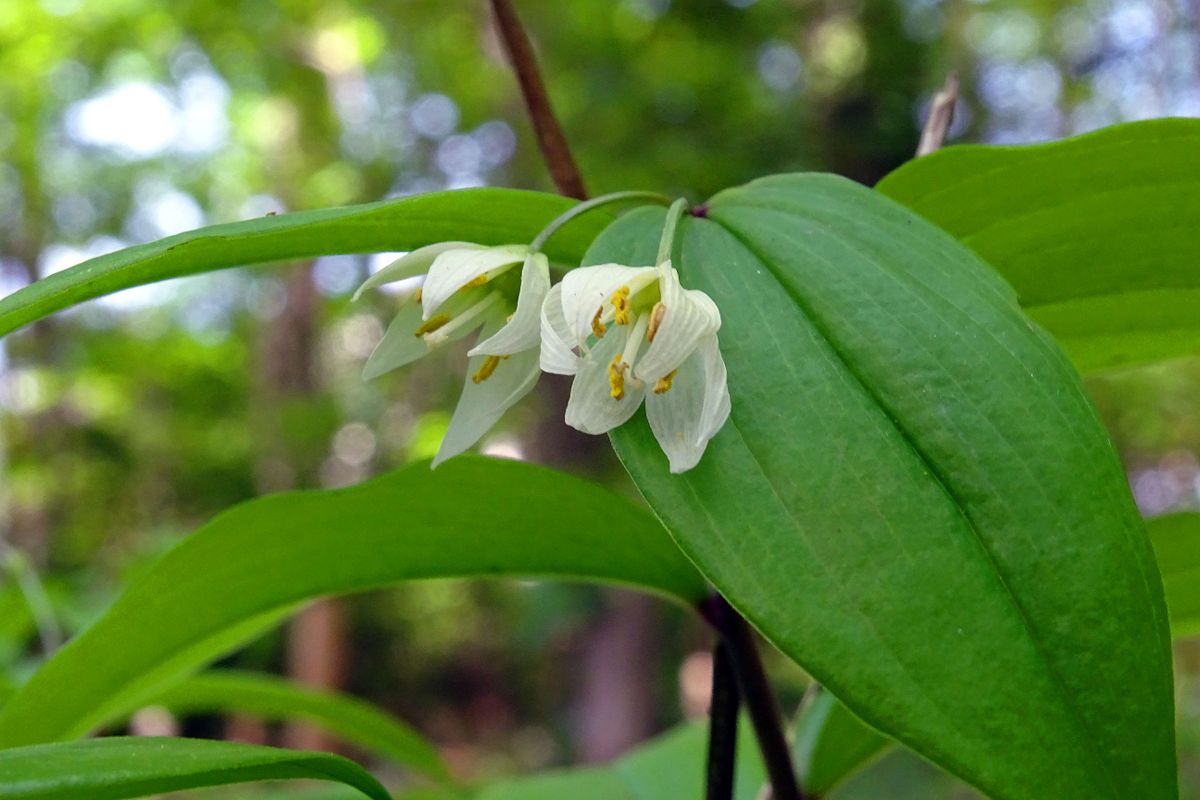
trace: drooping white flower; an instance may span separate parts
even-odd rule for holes
[[[492,247],[460,242],[434,244],[411,252],[373,275],[355,294],[355,299],[368,288],[425,275],[422,285],[402,298],[401,308],[364,367],[363,377],[368,380],[418,359],[434,349],[478,331],[477,344],[469,351],[468,378],[433,466],[468,449],[480,439],[505,412],[533,388],[539,376],[539,313],[550,286],[548,258],[522,245]]]
[[[730,406],[725,367],[716,338],[721,322],[719,310],[705,292],[684,289],[669,259],[656,267],[633,267],[611,264],[575,269],[548,292],[542,307],[540,365],[544,371],[575,376],[566,413],[566,423],[585,433],[601,434],[627,421],[643,402],[654,435],[668,457],[671,472],[684,472],[697,464],[708,443],[728,418]]]

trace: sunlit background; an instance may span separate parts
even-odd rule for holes
[[[209,224],[441,189],[488,185],[552,189],[484,5],[470,0],[190,0],[3,0],[0,4],[0,295],[99,254]],[[0,485],[2,539],[25,553],[47,585],[54,621],[68,634],[87,622],[148,560],[226,505],[273,490],[348,484],[435,452],[461,384],[461,351],[364,385],[358,372],[388,321],[394,299],[382,292],[351,305],[353,288],[395,254],[371,254],[210,274],[128,290],[60,314],[0,343],[3,481]],[[1173,115],[1200,116],[1200,4],[1194,0],[979,0],[729,0],[518,2],[537,44],[551,92],[592,193],[646,187],[701,199],[714,190],[770,172],[813,169],[838,172],[870,184],[912,155],[932,92],[954,71],[963,86],[950,136],[954,141],[1020,144],[1064,137],[1122,121]],[[629,594],[573,586],[435,582],[321,605],[227,662],[341,687],[378,702],[429,733],[463,777],[479,777],[612,756],[676,720],[704,715],[710,665],[706,632],[680,612]],[[1126,461],[1135,495],[1147,515],[1200,506],[1200,360],[1094,378],[1089,385]],[[561,424],[562,386],[549,380],[482,443],[486,453],[535,460],[625,485],[604,441],[575,434]],[[969,791],[911,757],[897,753],[838,791],[837,798],[971,798]],[[57,631],[36,624],[14,579],[0,584],[0,672],[18,681],[55,642]],[[153,719],[193,734],[334,747],[306,729],[279,731],[246,719]],[[1200,647],[1180,644],[1181,741],[1190,754],[1200,753]],[[806,684],[801,672],[773,659],[786,707],[794,708]],[[1200,796],[1200,760],[1185,763],[1185,797]]]

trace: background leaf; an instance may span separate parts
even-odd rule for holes
[[[219,670],[193,676],[147,702],[163,706],[177,714],[228,712],[248,714],[271,721],[302,720],[316,724],[347,742],[384,756],[397,764],[440,781],[448,781],[450,776],[436,749],[411,727],[373,705],[341,693],[314,689],[297,682],[266,674],[229,670]]]
[[[592,483],[520,462],[461,457],[431,471],[424,462],[346,489],[279,494],[248,502],[221,515],[184,540],[124,592],[108,612],[42,666],[0,712],[0,745],[13,746],[80,736],[101,723],[129,712],[191,671],[245,641],[300,602],[323,595],[360,591],[420,578],[479,576],[547,577],[628,584],[687,603],[703,598],[707,586],[647,511]]]
[[[1183,637],[1200,633],[1200,513],[1185,512],[1153,518],[1147,522],[1147,527],[1159,564],[1165,588],[1173,635]]]
[[[439,241],[461,240],[490,245],[529,242],[548,222],[576,203],[572,200],[545,193],[496,188],[481,188],[426,194],[362,205],[291,213],[207,227],[97,257],[47,277],[0,299],[0,337],[63,308],[126,288],[224,268],[324,255],[408,250]],[[613,217],[604,209],[573,220],[551,238],[544,250],[551,259],[574,264],[599,230]]]
[[[1200,353],[1200,188],[1200,119],[1164,119],[1115,126],[1067,140],[1031,146],[954,146],[905,164],[880,182],[876,188],[952,233],[1008,278],[1027,313],[1054,335],[1083,371]]]
[[[811,672],[864,720],[999,799],[1176,797],[1170,651],[1161,584],[1122,470],[1076,375],[1060,352],[1022,316],[1007,286],[983,263],[943,232],[870,190],[830,176],[796,175],[764,179],[714,197],[706,219],[687,219],[680,263],[685,284],[709,292],[723,311],[722,348],[729,370],[733,415],[696,469],[673,477],[643,418],[612,433],[613,442],[636,482],[686,553],[767,638]],[[588,262],[646,263],[653,258],[662,216],[647,209],[618,221],[588,253]]]
[[[0,751],[0,796],[8,800],[117,800],[200,787],[255,781],[307,778],[345,783],[374,800],[391,800],[387,791],[363,769],[339,756],[207,740],[152,737],[114,738],[31,746]]]
[[[812,795],[820,796],[891,748],[895,741],[876,732],[856,717],[830,692],[822,689],[803,708],[796,722],[794,749],[798,776],[804,789]]]

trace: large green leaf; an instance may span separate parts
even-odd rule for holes
[[[1081,369],[1089,370],[1200,353],[1200,166],[1200,119],[1168,119],[1125,124],[1059,142],[1022,147],[956,146],[907,163],[880,182],[877,188],[957,236],[1009,279],[1026,311],[1058,339]]]
[[[388,758],[398,764],[440,781],[451,779],[448,770],[435,749],[415,730],[375,706],[348,695],[311,688],[293,681],[265,674],[227,670],[220,670],[193,676],[148,701],[179,714],[203,712],[234,712],[255,715],[268,720],[302,720],[316,724],[346,741]]]
[[[1192,512],[1167,515],[1149,520],[1147,526],[1163,578],[1173,635],[1177,637],[1189,636],[1200,633],[1200,513]]]
[[[126,288],[224,268],[323,255],[407,250],[438,241],[463,240],[492,245],[529,242],[546,224],[575,203],[557,195],[509,189],[483,188],[426,194],[356,206],[291,213],[208,227],[94,258],[59,273],[55,273],[0,300],[0,336],[61,309]],[[575,219],[549,240],[546,251],[550,258],[574,265],[590,241],[613,216],[602,209]]]
[[[191,671],[241,643],[299,602],[324,595],[367,590],[411,579],[474,576],[528,576],[623,583],[691,603],[704,596],[706,585],[648,512],[597,485],[529,464],[464,456],[433,470],[421,463],[346,489],[288,493],[254,500],[222,514],[177,545],[123,593],[105,615],[45,663],[0,712],[0,747],[75,737],[133,709]]]
[[[335,755],[288,750],[208,740],[144,737],[125,737],[29,746],[0,751],[0,796],[7,800],[117,800],[193,788],[264,780],[311,779],[340,782],[353,787],[374,800],[390,800],[390,795],[374,778],[352,762]]]
[[[1176,797],[1169,636],[1159,575],[1119,463],[1074,371],[1055,346],[1025,320],[1004,282],[952,237],[875,192],[831,176],[795,175],[765,179],[714,197],[706,219],[686,219],[679,263],[685,284],[707,291],[722,309],[721,345],[729,371],[732,417],[695,470],[673,477],[642,416],[613,434],[618,453],[652,506],[696,564],[769,640],[811,672],[865,721],[996,797],[1020,800],[1133,797],[1160,800]],[[662,216],[648,209],[617,222],[588,253],[589,262],[645,263],[652,260]]]

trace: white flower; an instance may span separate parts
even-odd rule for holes
[[[722,320],[715,304],[703,291],[683,289],[669,260],[656,267],[631,267],[613,264],[575,269],[547,293],[541,315],[541,369],[575,376],[565,417],[568,424],[585,433],[601,434],[627,421],[644,400],[651,429],[669,460],[671,472],[684,472],[697,464],[708,443],[728,418],[730,407],[725,368],[716,337]]]
[[[363,374],[367,380],[416,360],[437,347],[480,331],[476,345],[469,352],[469,376],[433,466],[472,447],[510,407],[532,390],[540,374],[538,360],[540,307],[550,287],[548,258],[524,245],[492,247],[460,242],[447,242],[424,247],[409,253],[373,275],[355,294],[356,299],[365,289],[426,274],[422,285],[402,299],[400,311],[367,361]],[[519,278],[513,269],[520,264]]]

